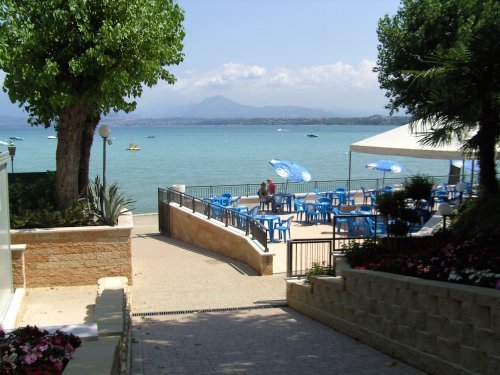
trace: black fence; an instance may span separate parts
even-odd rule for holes
[[[352,246],[353,241],[360,242],[367,240],[373,240],[381,235],[385,235],[384,230],[384,226],[379,215],[371,214],[351,214],[347,215],[334,215],[331,222],[332,226],[332,239],[297,239],[288,241],[287,246],[287,278],[297,277],[299,278],[307,276],[305,275],[316,266],[325,269],[333,270],[335,267],[335,256],[342,256],[349,247]]]
[[[276,183],[276,192],[286,192],[296,194],[303,194],[313,192],[317,189],[320,191],[329,191],[341,188],[352,191],[360,191],[362,186],[368,190],[377,190],[387,185],[396,186],[405,184],[410,177],[401,177],[399,178],[371,179],[339,180],[311,181],[303,183],[295,183],[291,182],[285,183]],[[225,193],[229,193],[233,196],[256,196],[261,184],[259,182],[254,184],[218,185],[196,186],[186,186],[186,193],[192,196],[200,198],[219,196]],[[447,181],[449,176],[433,176],[436,185]]]
[[[221,222],[227,227],[232,227],[241,231],[262,246],[265,252],[269,252],[267,243],[268,231],[262,224],[246,213],[236,211],[234,207],[225,207],[215,204],[208,200],[203,200],[187,194],[171,189],[158,188],[159,227],[160,233],[170,236],[170,223],[169,206],[171,202],[177,203],[179,206],[189,208],[192,212],[206,216],[207,220],[213,220]]]
[[[318,264],[320,267],[332,269],[334,266],[334,242],[330,239],[296,239],[287,242],[287,277],[305,277],[308,271],[313,268],[314,264]]]

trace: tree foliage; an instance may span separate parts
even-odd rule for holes
[[[386,16],[379,21],[378,34],[380,43],[376,70],[382,88],[387,90],[386,96],[390,99],[387,107],[393,112],[404,107],[416,120],[423,119],[425,123],[432,125],[430,132],[422,140],[426,143],[436,145],[447,143],[454,137],[462,141],[466,152],[477,151],[480,167],[480,183],[484,193],[496,193],[498,186],[495,167],[495,148],[499,145],[500,133],[499,117],[500,101],[499,88],[500,66],[500,45],[497,38],[500,33],[500,3],[496,0],[404,0],[395,17]]]
[[[88,160],[94,132],[102,114],[122,110],[128,112],[134,110],[136,106],[134,99],[142,94],[144,86],[152,87],[161,79],[172,85],[176,78],[167,70],[167,66],[180,63],[183,59],[182,46],[184,31],[182,24],[184,13],[175,0],[47,0],[42,2],[37,0],[1,0],[0,5],[0,68],[5,72],[4,91],[8,92],[11,101],[16,102],[28,112],[30,124],[48,127],[55,123],[58,134],[57,167],[56,189],[60,206],[69,206],[79,195],[78,180],[88,183]]]

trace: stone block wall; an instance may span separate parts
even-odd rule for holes
[[[385,352],[431,374],[467,374],[471,373],[500,374],[500,291],[491,289],[425,280],[366,270],[343,270],[343,278],[325,277],[312,277],[310,285],[297,281],[287,281],[287,301],[289,306],[369,345]]]
[[[170,236],[178,240],[198,246],[241,261],[247,264],[257,272],[262,275],[273,275],[273,261],[274,253],[265,253],[257,247],[257,245],[246,236],[238,233],[234,230],[225,227],[215,220],[208,220],[205,216],[193,213],[189,210],[178,206],[174,204],[170,204]]]
[[[133,225],[133,220],[130,212],[121,216],[118,224],[114,227],[106,226],[11,230],[11,244],[27,244],[23,255],[13,259],[14,286],[19,286],[23,284],[19,279],[18,275],[24,267],[24,284],[26,288],[58,286],[93,285],[102,277],[124,276],[132,281],[131,250],[131,242],[130,238]]]

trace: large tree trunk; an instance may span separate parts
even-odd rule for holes
[[[82,129],[82,136],[80,152],[79,174],[78,177],[78,187],[79,195],[82,196],[87,190],[89,178],[89,169],[91,149],[93,141],[95,130],[100,120],[100,115],[91,115],[89,114],[86,119],[85,125]]]
[[[59,121],[57,125],[58,141],[56,156],[56,202],[58,209],[63,209],[71,206],[79,197],[78,182],[82,136],[82,128],[88,116],[87,108],[83,105],[74,105],[63,109],[60,115]]]
[[[482,194],[486,195],[486,197],[495,195],[498,191],[498,182],[496,176],[496,166],[495,162],[496,152],[496,147],[498,140],[498,116],[494,111],[486,110],[482,119],[479,123],[478,137],[479,145],[478,156],[480,168],[479,175],[479,180],[481,192]]]

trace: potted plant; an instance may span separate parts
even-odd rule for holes
[[[72,334],[68,334],[59,330],[53,333],[28,325],[29,326],[17,328],[9,333],[6,333],[0,329],[0,374],[49,374],[53,375],[62,374],[65,366],[73,356],[75,349],[81,345],[80,338]]]

